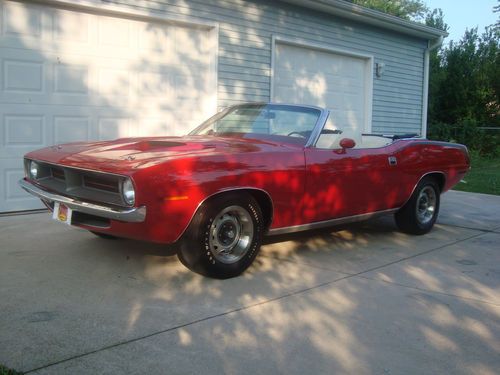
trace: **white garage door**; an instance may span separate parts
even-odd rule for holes
[[[183,134],[216,110],[216,66],[215,61],[216,37],[212,29],[206,26],[190,27],[148,19],[137,19],[101,13],[97,14],[73,9],[57,9],[42,5],[26,4],[0,0],[0,89],[0,212],[39,208],[40,203],[23,192],[16,183],[23,176],[22,157],[24,153],[44,146],[66,142],[148,135]]]
[[[366,131],[371,130],[372,60],[370,56],[363,56],[333,52],[323,49],[284,43],[276,41],[274,55],[273,88],[273,101],[295,104],[305,104],[321,106],[332,110],[328,126],[339,128],[351,128]]]

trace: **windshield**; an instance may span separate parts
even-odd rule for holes
[[[190,135],[201,135],[228,136],[250,138],[270,138],[274,137],[281,138],[286,137],[291,143],[302,144],[306,143],[316,124],[321,114],[320,110],[313,108],[286,105],[268,104],[247,104],[245,105],[235,106],[212,117],[190,133]]]

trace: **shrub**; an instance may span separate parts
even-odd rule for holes
[[[495,157],[500,155],[500,130],[496,131],[490,131],[480,128],[474,119],[464,119],[460,124],[452,125],[439,122],[430,124],[429,126],[428,139],[437,140],[464,144],[471,150],[475,151],[482,156]]]

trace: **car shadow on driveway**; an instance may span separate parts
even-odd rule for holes
[[[498,366],[500,302],[499,297],[499,253],[493,249],[500,239],[499,234],[438,224],[427,236],[408,236],[398,232],[390,216],[349,226],[267,238],[254,265],[240,277],[224,281],[204,278],[185,269],[166,246],[125,240],[103,240],[85,231],[71,229],[53,222],[45,214],[1,219],[0,286],[2,309],[0,316],[0,363],[25,371],[39,368],[38,373],[165,373],[166,369],[184,373],[247,372],[325,373],[493,373]]]

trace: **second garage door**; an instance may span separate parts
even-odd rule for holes
[[[216,37],[213,30],[206,26],[185,26],[145,18],[141,19],[126,15],[100,14],[72,8],[60,9],[42,5],[20,3],[0,0],[0,56],[1,60],[0,89],[0,212],[37,208],[41,204],[17,187],[17,181],[23,176],[22,155],[28,151],[49,145],[73,141],[110,139],[121,137],[150,135],[182,134],[216,111]]]
[[[346,52],[336,52],[323,48],[287,43],[276,40],[274,54],[273,81],[273,100],[279,102],[315,105],[331,109],[330,127],[341,128],[349,128],[367,132],[371,131],[372,71],[372,57]]]

